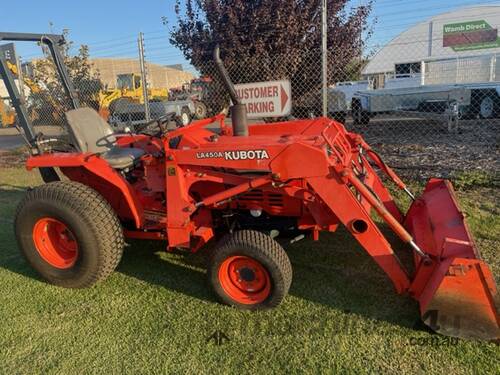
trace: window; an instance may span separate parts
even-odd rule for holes
[[[123,89],[131,90],[133,87],[133,75],[129,74],[121,74],[117,76],[117,88],[122,90]]]
[[[417,73],[421,73],[421,62],[415,62],[411,63],[397,64],[395,66],[395,72],[396,76],[405,75],[409,75]]]
[[[139,89],[141,86],[141,77],[137,76],[136,75],[134,81],[135,87],[134,85],[135,89]]]

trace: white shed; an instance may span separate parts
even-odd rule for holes
[[[471,7],[462,8],[435,16],[427,21],[418,24],[400,34],[377,52],[362,71],[364,76],[369,77],[381,75],[421,73],[422,62],[446,61],[451,59],[465,61],[474,68],[489,69],[495,70],[496,61],[493,60],[500,51],[500,39],[498,35],[498,29],[500,25],[500,5],[479,5]],[[470,79],[479,80],[475,77]]]

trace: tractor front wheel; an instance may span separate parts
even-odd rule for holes
[[[214,250],[210,257],[208,271],[208,281],[222,302],[239,308],[252,310],[272,308],[278,306],[287,294],[292,280],[292,269],[290,261],[284,249],[268,235],[260,232],[248,230],[242,230],[226,237],[221,242]]]
[[[106,200],[94,190],[80,183],[66,182],[55,182],[40,186],[28,192],[18,206],[15,222],[16,237],[21,252],[33,268],[45,279],[52,284],[69,288],[81,288],[88,287],[110,275],[119,263],[122,255],[124,244],[123,230],[119,221],[113,210]]]

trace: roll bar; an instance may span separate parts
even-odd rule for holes
[[[65,44],[64,35],[48,34],[20,33],[0,32],[0,41],[27,42],[38,42],[47,46],[49,50],[64,89],[66,95],[69,97],[72,109],[76,109],[80,107],[78,96],[65,65],[61,50],[61,46]],[[27,113],[26,105],[23,101],[15,82],[13,75],[9,70],[4,56],[0,55],[0,75],[4,82],[17,114],[19,125],[23,128],[26,139],[32,149],[39,149],[39,145],[37,145],[37,137]]]

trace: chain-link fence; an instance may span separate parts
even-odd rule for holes
[[[500,60],[495,53],[468,51],[456,53],[454,57],[424,59],[413,61],[416,50],[429,48],[429,41],[398,42],[391,44],[385,45],[365,60],[361,58],[339,65],[339,52],[329,50],[328,63],[329,76],[327,99],[328,116],[345,124],[348,130],[362,134],[401,174],[421,178],[436,176],[448,177],[466,171],[476,170],[482,173],[495,174],[498,170],[498,139],[500,119]],[[210,59],[186,72],[181,65],[167,66],[147,60],[148,38],[144,43],[146,57],[134,42],[130,44],[130,49],[138,49],[137,58],[93,58],[91,53],[87,60],[77,56],[67,61],[82,103],[95,109],[119,131],[174,112],[178,126],[226,111],[229,107],[229,97],[221,82],[214,63]],[[318,117],[322,115],[322,79],[321,52],[319,48],[299,57],[275,55],[263,62],[259,57],[232,60],[226,68],[247,105],[252,123],[267,124],[278,121]],[[23,90],[31,120],[36,127],[57,126],[64,128],[68,104],[49,58],[45,57],[23,64]],[[6,101],[1,108],[4,127],[13,121]],[[265,82],[273,82],[275,89],[265,90]]]

